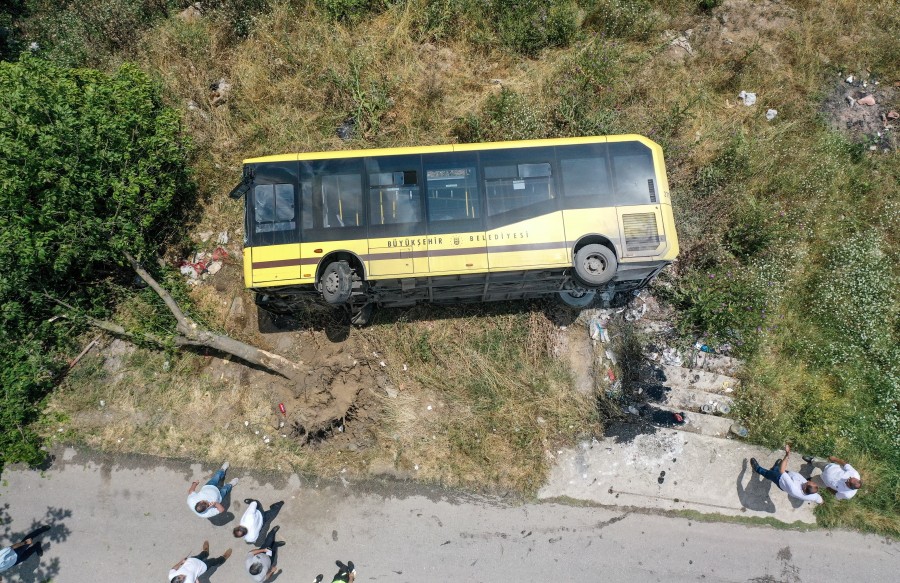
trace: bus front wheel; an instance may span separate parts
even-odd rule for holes
[[[330,304],[335,305],[345,304],[350,299],[352,290],[352,271],[349,265],[346,261],[337,261],[329,264],[323,272],[320,281],[321,292],[325,301]]]
[[[585,284],[591,286],[599,286],[608,282],[615,276],[618,264],[614,253],[606,246],[599,244],[590,244],[580,248],[575,255],[574,266],[577,277]]]

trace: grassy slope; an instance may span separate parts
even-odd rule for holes
[[[681,308],[683,330],[734,344],[750,360],[739,408],[757,440],[778,447],[785,439],[810,452],[846,456],[863,471],[867,487],[852,504],[826,504],[819,516],[826,522],[900,533],[900,446],[897,442],[897,292],[898,154],[870,155],[825,128],[818,106],[841,74],[872,75],[893,83],[900,52],[900,10],[896,1],[870,3],[802,0],[780,3],[725,2],[727,31],[716,17],[695,10],[696,2],[674,0],[649,5],[638,0],[608,0],[593,3],[627,9],[644,17],[611,21],[594,15],[575,44],[524,59],[483,38],[484,27],[475,22],[435,43],[422,33],[423,1],[400,4],[351,26],[335,26],[312,5],[279,3],[255,19],[249,38],[234,38],[229,21],[213,12],[194,24],[170,18],[157,21],[136,44],[104,58],[104,66],[133,59],[159,78],[172,102],[185,108],[185,118],[199,151],[194,169],[210,198],[198,231],[240,227],[241,207],[222,195],[237,178],[240,158],[281,151],[440,143],[459,139],[491,139],[631,131],[650,135],[666,146],[684,253],[663,293]],[[383,349],[415,362],[415,346],[428,346],[437,362],[458,362],[460,349],[450,332],[435,333],[428,323],[375,326]],[[459,399],[473,399],[502,421],[510,414],[476,384],[483,371],[473,361]],[[693,55],[687,62],[671,56],[663,31],[693,29]],[[212,107],[207,85],[224,76],[235,86],[226,106]],[[355,139],[344,144],[333,131],[350,114],[360,120]],[[487,357],[493,357],[490,327],[509,324],[501,317],[478,320]],[[450,473],[460,481],[503,480],[460,466]],[[757,92],[757,107],[735,106],[740,89]],[[440,381],[424,368],[416,375],[421,385],[440,390]],[[504,482],[530,488],[536,478],[532,475]],[[770,106],[780,112],[771,124],[761,115]],[[451,438],[448,447],[482,447]],[[204,113],[187,109],[191,99]],[[507,89],[499,94],[495,78]]]

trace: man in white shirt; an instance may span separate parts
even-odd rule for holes
[[[238,526],[233,529],[233,534],[235,538],[239,538],[243,537],[246,542],[250,544],[255,544],[259,537],[265,525],[270,523],[277,515],[283,505],[283,501],[272,504],[266,512],[261,511],[262,506],[258,501],[248,498],[243,501],[249,505],[243,515]]]
[[[238,482],[237,478],[233,479],[227,484],[220,486],[229,467],[227,460],[207,483],[198,490],[199,481],[194,481],[188,491],[187,504],[196,515],[205,518],[210,518],[224,512],[225,509],[221,502]]]
[[[822,470],[822,480],[830,491],[835,494],[835,500],[847,500],[853,497],[862,485],[860,475],[850,464],[843,460],[831,455],[828,459],[830,463],[826,464]],[[811,464],[815,464],[816,460],[811,456],[804,456],[803,459]]]
[[[750,461],[753,470],[773,482],[791,497],[820,504],[824,501],[818,493],[818,486],[805,478],[799,473],[787,470],[788,459],[791,451],[789,445],[785,445],[785,454],[783,458],[777,461],[771,469],[762,468],[754,457]]]
[[[204,541],[203,546],[203,550],[199,555],[186,557],[173,566],[168,575],[168,580],[172,583],[195,583],[199,577],[205,573],[209,567],[217,566],[223,564],[230,556],[232,552],[230,548],[225,551],[220,558],[213,559],[209,559],[209,545],[208,541]]]

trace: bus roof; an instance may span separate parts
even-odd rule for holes
[[[614,142],[638,141],[654,149],[659,148],[658,144],[646,137],[635,134],[625,134],[624,135],[596,136],[511,141],[478,143],[370,149],[296,153],[266,156],[244,159],[243,164],[252,164],[270,162],[284,162],[304,160],[315,160],[375,156],[476,151],[506,148],[520,148]]]

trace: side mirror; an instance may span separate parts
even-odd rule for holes
[[[253,176],[253,172],[251,168],[245,168],[243,178],[241,182],[237,186],[233,188],[229,194],[229,197],[233,199],[239,199],[245,196],[249,191],[251,187]]]

